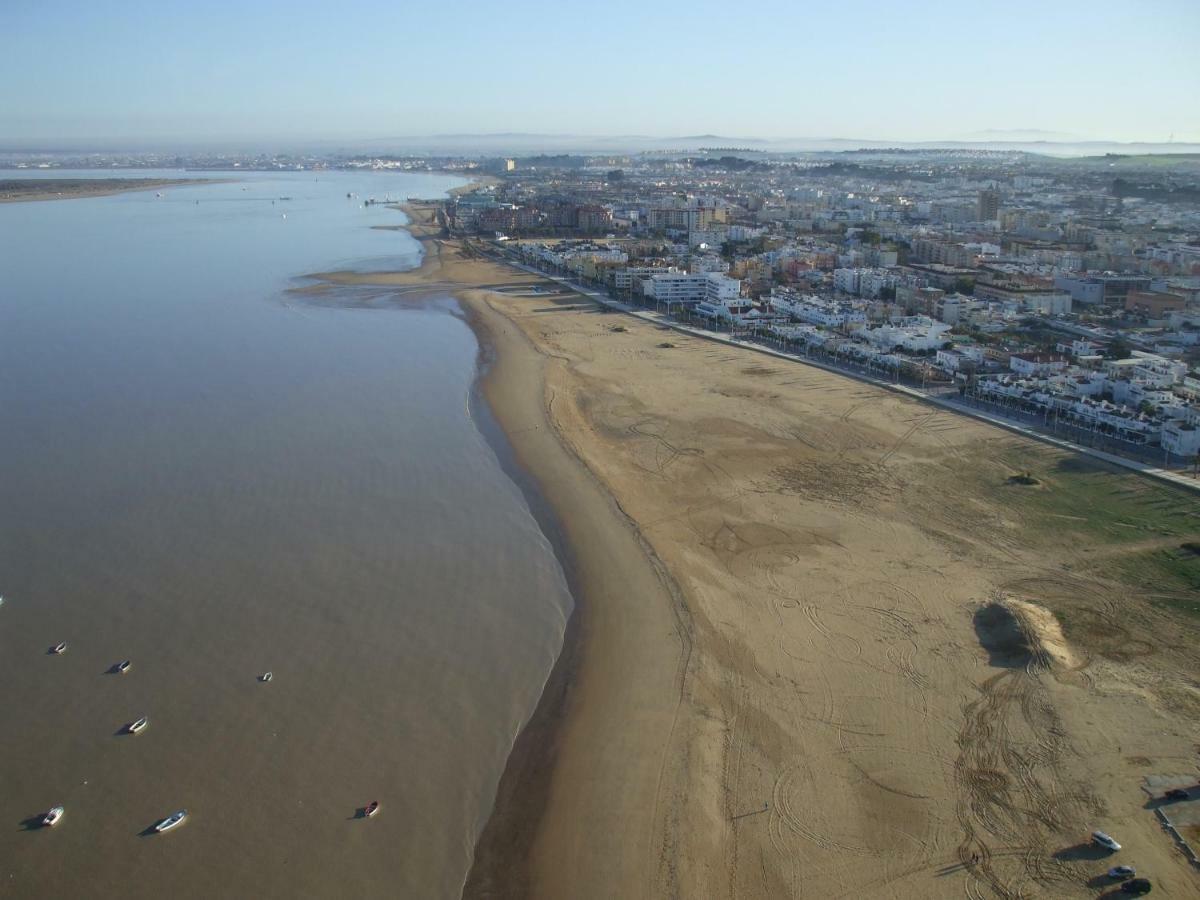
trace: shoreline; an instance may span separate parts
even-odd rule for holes
[[[219,180],[209,179],[125,179],[121,178],[103,179],[0,179],[0,203],[40,202],[58,200],[82,199],[165,188],[224,183]],[[18,190],[25,185],[36,186],[41,190]]]
[[[633,520],[563,432],[555,415],[555,383],[545,370],[562,362],[546,356],[513,321],[492,303],[493,292],[464,286],[456,292],[489,363],[480,380],[481,392],[512,456],[513,468],[505,467],[526,495],[535,497],[534,513],[560,560],[574,601],[562,647],[531,716],[517,734],[506,761],[491,814],[479,836],[462,896],[466,898],[593,896],[606,884],[605,874],[626,885],[644,881],[647,849],[655,844],[659,812],[652,800],[664,778],[661,758],[671,738],[690,647],[688,618],[676,587]]]
[[[661,816],[655,798],[666,776],[666,749],[674,732],[690,645],[687,612],[668,573],[633,520],[561,428],[556,402],[563,361],[546,354],[494,300],[508,299],[501,291],[544,281],[471,256],[456,242],[443,240],[429,208],[402,203],[410,231],[426,251],[418,268],[399,273],[328,272],[309,276],[315,283],[294,292],[320,295],[327,285],[359,285],[451,293],[456,297],[480,345],[481,363],[474,399],[483,401],[490,418],[480,429],[523,494],[561,564],[573,601],[561,648],[533,711],[513,738],[492,808],[475,842],[474,859],[463,886],[462,897],[593,896],[613,878],[623,884],[647,883],[647,860],[655,858]]]
[[[458,299],[480,346],[480,367],[472,398],[476,422],[509,477],[517,484],[542,532],[547,537],[562,568],[573,603],[567,617],[562,644],[529,719],[519,729],[507,756],[492,808],[475,842],[472,864],[465,876],[461,897],[520,897],[529,895],[528,852],[549,800],[551,779],[567,713],[571,688],[577,678],[584,650],[583,631],[585,591],[579,580],[579,569],[560,514],[549,501],[528,462],[522,460],[497,412],[505,404],[503,376],[495,334],[477,305]],[[513,861],[520,863],[514,872]]]

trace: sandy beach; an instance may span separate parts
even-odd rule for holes
[[[489,356],[481,387],[519,465],[528,473],[562,526],[562,559],[578,604],[565,647],[540,706],[516,745],[464,894],[471,897],[1094,897],[1108,863],[1086,843],[1094,827],[1114,833],[1167,895],[1186,895],[1197,878],[1149,810],[1142,778],[1167,772],[1195,778],[1200,702],[1195,628],[1198,600],[1178,556],[1200,531],[1192,497],[838,375],[707,342],[599,309],[577,295],[531,293],[536,278],[478,258],[458,243],[441,240],[425,209],[408,209],[428,253],[419,270],[394,274],[326,273],[305,291],[318,303],[325,284],[375,284],[395,291],[456,290]]]
[[[121,193],[212,183],[213,179],[149,179],[127,178],[63,179],[0,179],[0,203],[58,200],[106,196]]]

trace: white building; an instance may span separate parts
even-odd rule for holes
[[[748,241],[755,240],[764,233],[765,229],[742,225],[732,225],[728,227],[727,234],[729,240],[734,241]]]
[[[673,273],[679,271],[674,267],[629,267],[615,270],[613,274],[614,287],[618,290],[633,290],[638,282],[658,274],[664,274]]]
[[[896,274],[885,269],[863,268],[835,268],[833,280],[835,290],[845,293],[872,298],[878,297],[883,290],[896,287],[898,280]]]
[[[723,303],[728,300],[735,300],[741,296],[741,281],[717,272],[697,273],[661,273],[653,275],[643,283],[646,295],[662,305],[690,305],[702,302]]]
[[[1194,457],[1200,454],[1200,409],[1193,409],[1186,419],[1178,419],[1167,422],[1163,426],[1160,439],[1163,448],[1175,454],[1185,457]]]
[[[897,319],[892,323],[873,328],[862,328],[855,332],[855,336],[862,338],[882,350],[890,350],[897,347],[909,352],[935,350],[944,346],[948,341],[947,334],[950,330],[950,326],[925,316],[913,316]]]
[[[979,347],[971,345],[958,345],[949,349],[939,349],[936,354],[936,365],[948,372],[956,372],[962,369],[965,364],[969,366],[977,366],[982,365],[984,358],[983,352]]]
[[[788,291],[776,291],[771,295],[770,304],[776,311],[803,322],[830,328],[862,324],[866,322],[866,314],[844,300],[834,300],[813,295],[802,296]]]
[[[1067,358],[1061,354],[1053,353],[1026,353],[1024,354],[1013,354],[1010,358],[1010,369],[1017,374],[1028,377],[1038,375],[1044,375],[1065,370],[1068,364]]]
[[[839,268],[834,271],[833,283],[835,290],[845,293],[857,295],[859,291],[859,278],[860,270],[856,268]]]

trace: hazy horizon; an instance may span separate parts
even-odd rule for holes
[[[0,95],[0,142],[10,147],[350,142],[431,140],[455,135],[648,136],[652,141],[715,134],[784,143],[835,139],[871,143],[1030,141],[1183,144],[1200,142],[1200,121],[1185,101],[1200,90],[1200,5],[1184,0],[1159,0],[1138,6],[1069,0],[1049,6],[1023,0],[984,10],[938,0],[917,3],[901,18],[882,0],[838,5],[763,2],[740,15],[711,0],[643,5],[617,0],[600,10],[570,9],[537,0],[459,4],[453,19],[439,8],[397,8],[378,0],[339,5],[269,2],[248,9],[221,0],[199,12],[176,3],[131,3],[118,12],[71,0],[40,3],[16,0],[7,11],[0,77],[11,89]]]
[[[1066,140],[1058,136],[1017,133],[954,140],[896,141],[836,137],[763,139],[758,137],[705,134],[671,136],[502,133],[411,135],[357,138],[273,138],[269,137],[164,139],[83,139],[0,143],[0,156],[9,164],[64,158],[124,156],[137,157],[173,155],[183,158],[275,156],[352,157],[526,157],[547,154],[620,156],[644,153],[749,152],[784,156],[896,149],[906,151],[928,150],[1009,151],[1064,158],[1100,156],[1106,154],[1148,155],[1159,154],[1200,154],[1200,142],[1164,143]]]

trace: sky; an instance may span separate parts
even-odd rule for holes
[[[146,146],[165,141],[347,140],[460,133],[534,132],[551,134],[676,136],[704,134],[772,139],[836,137],[896,141],[997,139],[1040,134],[1049,139],[1200,142],[1200,0],[863,0],[720,2],[709,0],[606,0],[602,3],[535,0],[370,0],[114,1],[0,0],[0,147],[91,140]]]

